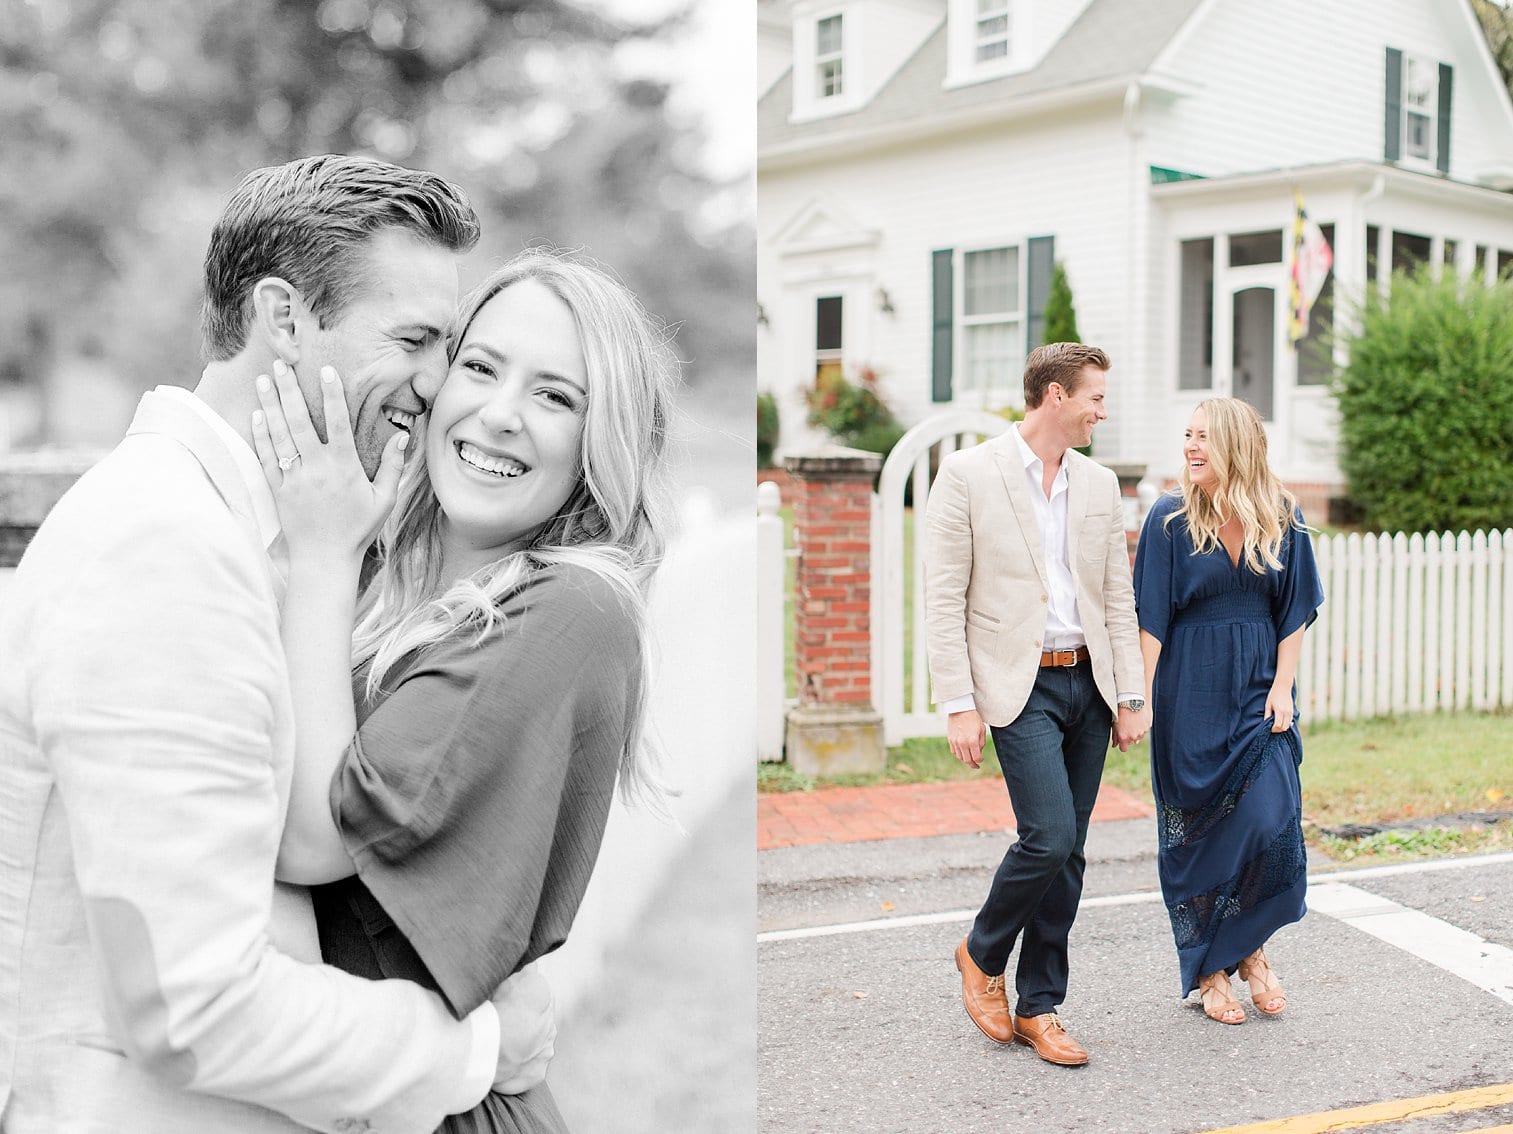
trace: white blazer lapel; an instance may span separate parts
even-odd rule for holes
[[[263,536],[257,521],[250,494],[237,466],[220,437],[190,409],[167,397],[148,391],[143,395],[128,434],[155,434],[168,437],[182,445],[194,456],[229,509],[245,526],[256,543],[263,547]],[[278,604],[281,608],[287,588],[287,580],[271,559],[272,549],[264,547],[270,554],[268,568]]]
[[[1019,450],[1011,434],[1005,434],[1006,442],[999,445],[994,455],[1019,529],[1043,585],[1047,585],[1044,553],[1033,503],[1029,497],[1024,466],[1019,457]]]

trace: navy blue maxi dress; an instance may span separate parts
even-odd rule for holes
[[[1223,547],[1197,555],[1184,517],[1165,522],[1181,505],[1180,495],[1170,492],[1151,509],[1140,538],[1134,574],[1139,626],[1163,643],[1153,684],[1152,778],[1158,816],[1160,880],[1177,947],[1183,996],[1195,989],[1201,976],[1221,969],[1231,971],[1281,927],[1301,919],[1305,911],[1306,871],[1298,767],[1303,757],[1296,716],[1288,731],[1274,735],[1264,706],[1276,674],[1277,643],[1313,621],[1324,598],[1307,531],[1289,528],[1278,555],[1283,570],[1252,571],[1243,561],[1236,567]]]

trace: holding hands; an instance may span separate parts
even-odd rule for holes
[[[1141,741],[1148,733],[1152,722],[1152,710],[1148,699],[1140,710],[1133,710],[1122,704],[1119,706],[1113,732],[1113,740],[1121,752],[1126,752],[1131,747]]]
[[[283,531],[291,557],[335,558],[358,563],[395,503],[408,435],[400,432],[384,447],[379,468],[370,484],[355,447],[343,385],[333,367],[322,367],[320,382],[328,441],[320,441],[292,368],[280,360],[274,364],[272,379],[261,375],[256,383],[261,409],[253,414],[253,440],[265,475],[275,497]]]

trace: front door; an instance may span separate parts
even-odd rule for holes
[[[1276,321],[1276,290],[1269,286],[1250,286],[1235,290],[1232,295],[1232,394],[1256,408],[1263,420],[1270,422],[1274,417]]]

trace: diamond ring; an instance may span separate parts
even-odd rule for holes
[[[290,470],[296,462],[301,459],[299,453],[293,456],[287,457],[281,457],[278,462],[281,471],[286,472]]]

